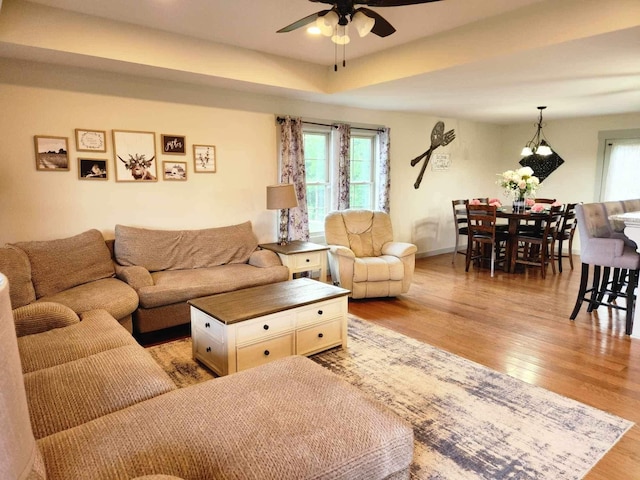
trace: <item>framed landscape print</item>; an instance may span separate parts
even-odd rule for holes
[[[186,155],[186,143],[185,136],[175,135],[161,134],[162,149],[162,153],[172,155]]]
[[[69,171],[68,141],[68,137],[46,136],[34,136],[35,151],[36,157],[36,169],[42,171]]]
[[[106,152],[106,132],[104,131],[83,129],[75,129],[76,145],[76,150],[82,152]]]
[[[216,157],[215,146],[209,145],[193,145],[194,161],[194,171],[197,173],[216,173]]]
[[[157,169],[155,136],[155,132],[113,130],[114,159],[115,165],[116,181],[121,182],[134,182],[157,181]]]
[[[108,163],[106,159],[94,159],[78,158],[78,178],[84,180],[108,180]]]
[[[187,162],[163,162],[163,180],[172,181],[183,181],[187,180]]]

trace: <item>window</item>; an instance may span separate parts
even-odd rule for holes
[[[637,179],[637,173],[640,169],[640,138],[638,139],[620,139],[607,141],[605,153],[601,197],[602,201],[624,200],[640,197],[640,184]]]
[[[337,191],[336,187],[338,175],[338,138],[334,128],[314,125],[304,127],[303,130],[309,224],[310,234],[316,237],[324,233],[324,218],[331,211],[337,209]],[[351,133],[350,154],[350,208],[375,209],[376,187],[375,183],[378,152],[378,134],[374,131],[353,129]]]

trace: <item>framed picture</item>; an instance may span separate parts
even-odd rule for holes
[[[106,132],[104,131],[83,129],[75,129],[76,145],[76,150],[82,152],[106,152]]]
[[[78,158],[78,177],[82,180],[108,180],[108,163],[106,159],[94,159]]]
[[[157,169],[155,136],[155,132],[113,130],[114,159],[115,165],[116,181],[121,182],[134,182],[157,181]]]
[[[163,180],[172,181],[182,181],[187,180],[187,162],[163,162]]]
[[[161,134],[162,148],[162,154],[179,155],[186,155],[186,143],[185,136],[175,135]]]
[[[215,146],[209,145],[193,145],[194,163],[194,171],[197,173],[216,173],[216,163]]]
[[[68,137],[44,136],[34,136],[36,160],[36,169],[42,171],[69,171],[68,141]]]

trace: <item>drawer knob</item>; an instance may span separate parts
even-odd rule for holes
[[[205,324],[205,328],[210,328],[210,323],[208,322],[206,323]]]
[[[266,330],[270,329],[269,328],[269,326],[270,325],[267,324],[263,325],[263,329]]]
[[[324,334],[323,336],[323,333],[319,333],[318,336],[318,338],[323,338]]]
[[[308,263],[310,262],[310,259],[307,258],[305,261]]]
[[[265,356],[269,356],[270,355],[270,351],[269,350],[265,350],[264,353]]]
[[[322,315],[323,314],[323,310],[318,310],[318,315]]]
[[[211,352],[211,347],[207,347],[206,350],[206,352]]]

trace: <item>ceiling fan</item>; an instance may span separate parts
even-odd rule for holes
[[[397,30],[377,12],[365,7],[356,8],[357,5],[364,5],[372,7],[392,7],[436,2],[441,0],[326,0],[308,0],[312,2],[332,5],[332,9],[322,10],[301,19],[277,31],[277,33],[289,32],[315,22],[323,33],[331,31],[331,35],[335,34],[334,30],[340,26],[344,27],[352,21],[362,37],[370,32],[381,37],[385,37],[393,33]]]

